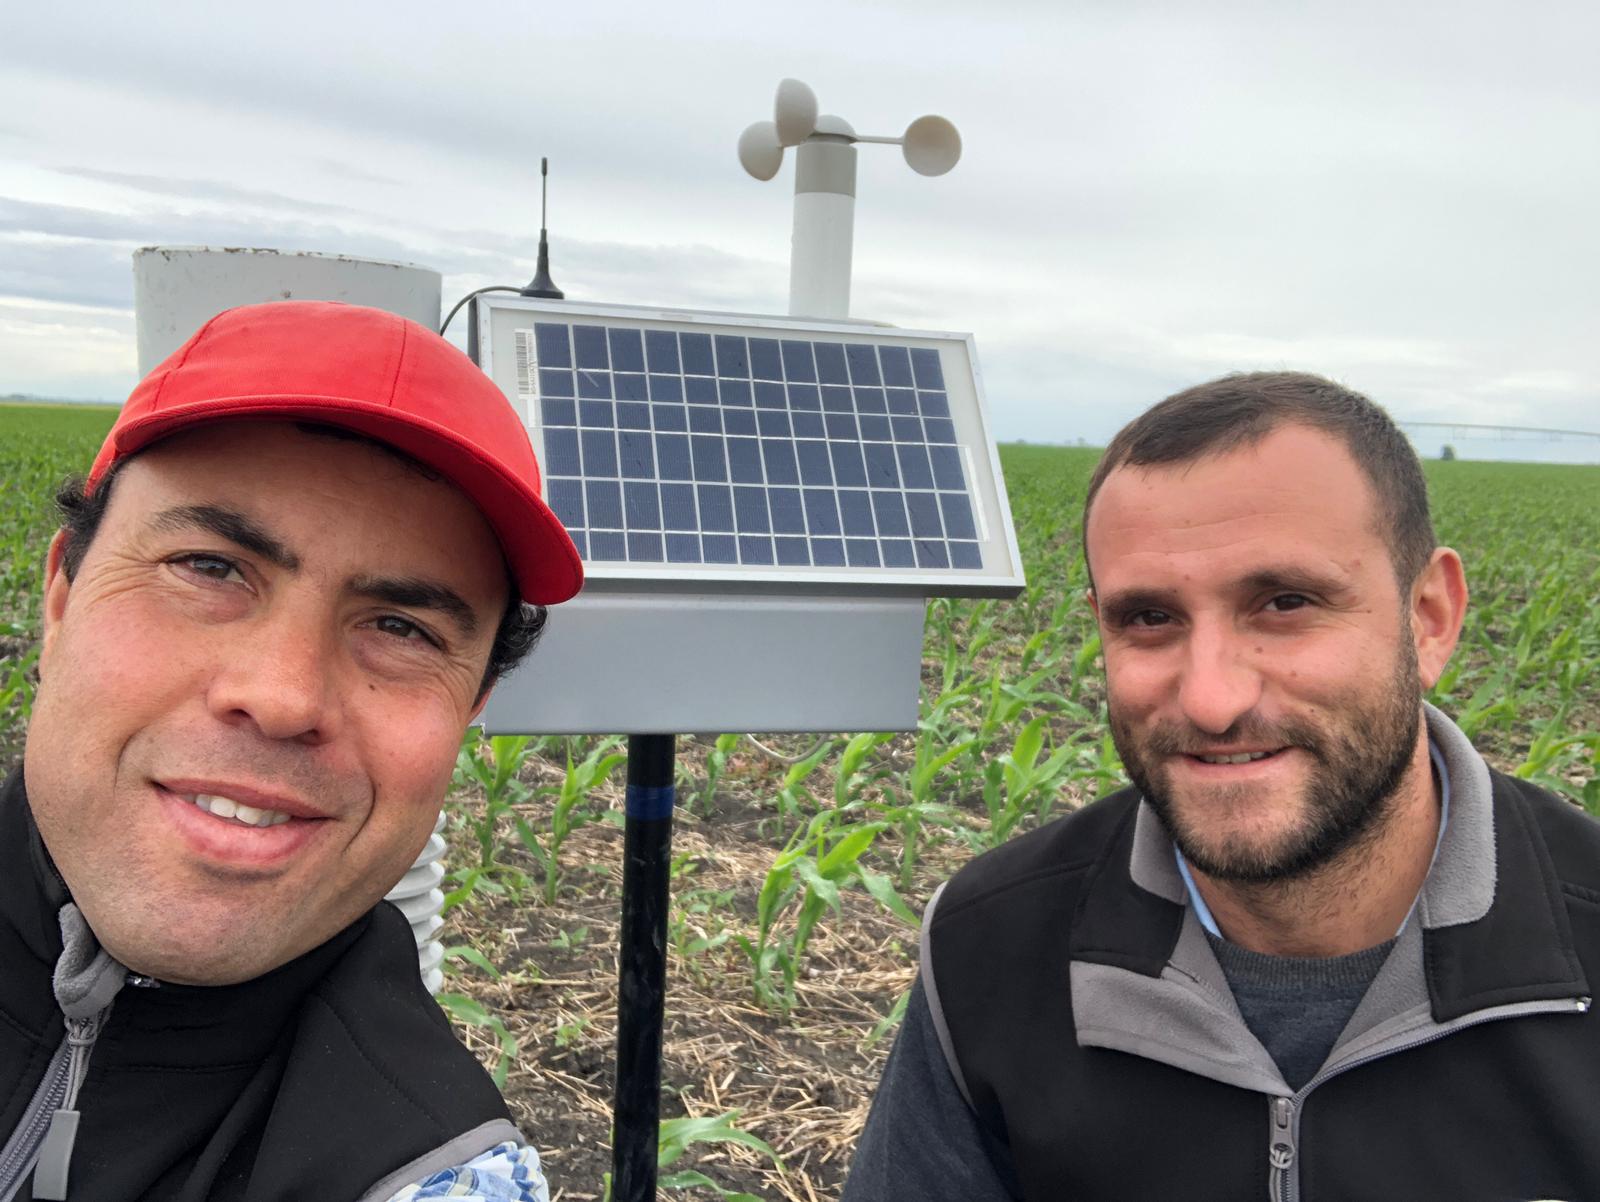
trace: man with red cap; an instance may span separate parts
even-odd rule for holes
[[[455,348],[419,325],[377,310],[321,302],[287,302],[234,309],[216,317],[135,388],[82,485],[62,490],[63,521],[46,562],[39,686],[22,764],[0,791],[0,1199],[281,1199],[546,1198],[538,1166],[488,1077],[455,1038],[419,979],[413,936],[404,916],[382,901],[430,837],[463,734],[498,678],[534,645],[548,605],[572,597],[583,583],[579,555],[540,495],[539,471],[525,429],[503,394]]]

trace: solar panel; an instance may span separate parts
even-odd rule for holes
[[[690,314],[640,316],[638,311],[542,302],[497,301],[491,311],[489,371],[523,405],[546,478],[547,500],[572,535],[592,579],[759,580],[862,586],[937,585],[936,592],[1013,592],[1022,575],[966,336],[903,332],[879,327]],[[506,334],[514,347],[514,372],[492,349]]]

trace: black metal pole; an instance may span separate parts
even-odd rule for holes
[[[619,1013],[614,1108],[612,1196],[615,1202],[651,1202],[656,1196],[662,1034],[664,1013],[671,840],[674,801],[675,735],[633,735],[629,737],[619,962]]]

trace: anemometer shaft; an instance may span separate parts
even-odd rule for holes
[[[842,138],[814,134],[797,148],[789,311],[792,316],[843,318],[849,316],[856,172],[856,147]]]

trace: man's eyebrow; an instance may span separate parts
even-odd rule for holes
[[[153,527],[165,531],[205,530],[222,537],[288,571],[297,571],[301,566],[299,558],[282,542],[271,535],[253,519],[238,511],[215,505],[199,504],[174,507],[160,511],[150,520]]]
[[[1260,593],[1272,591],[1295,592],[1309,592],[1325,596],[1338,594],[1348,590],[1349,582],[1333,574],[1300,567],[1277,567],[1259,570],[1244,577],[1239,583],[1240,590],[1249,593]]]
[[[420,578],[363,576],[351,580],[349,588],[354,594],[398,606],[438,611],[451,618],[465,635],[470,636],[478,630],[478,619],[471,607],[456,591],[441,583]]]

